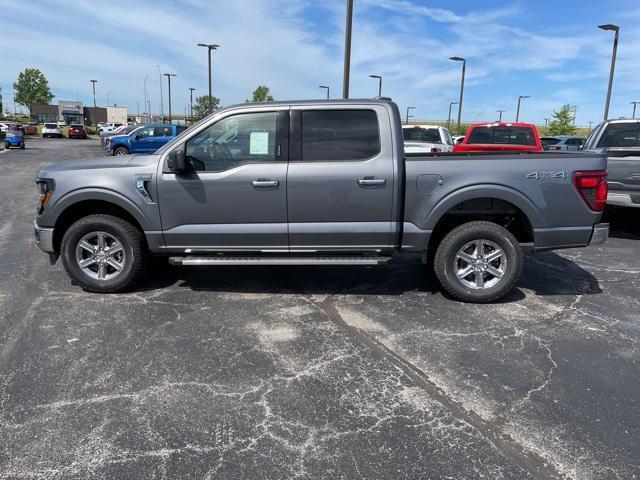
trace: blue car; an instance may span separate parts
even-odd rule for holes
[[[24,136],[25,135],[23,130],[19,126],[15,126],[10,129],[6,132],[5,143],[5,148],[18,147],[24,150],[25,146]]]
[[[186,126],[167,124],[159,124],[157,125],[149,125],[133,132],[129,135],[121,135],[112,137],[109,145],[109,149],[112,155],[126,155],[132,153],[150,153],[154,152],[170,141],[187,128]]]

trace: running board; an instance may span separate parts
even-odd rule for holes
[[[283,256],[219,256],[215,257],[211,256],[185,256],[183,257],[169,257],[169,263],[173,265],[192,266],[233,265],[341,265],[379,265],[387,263],[392,257],[372,256],[292,256],[287,257]]]

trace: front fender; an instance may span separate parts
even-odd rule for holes
[[[57,221],[62,214],[70,207],[84,201],[102,201],[110,203],[122,208],[130,214],[139,223],[143,230],[155,230],[155,226],[152,218],[147,214],[133,201],[127,197],[115,191],[101,188],[92,187],[72,191],[67,193],[46,209],[38,220],[38,223],[42,226],[52,227],[56,225]]]

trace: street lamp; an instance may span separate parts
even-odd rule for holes
[[[413,106],[409,106],[411,107],[407,107],[406,116],[406,120],[405,124],[408,125],[409,123],[409,118],[412,117],[409,113],[410,111],[411,110],[416,108]]]
[[[457,130],[457,134],[459,135],[461,131],[461,115],[463,103],[464,85],[465,80],[466,64],[466,59],[458,56],[453,56],[455,57],[450,57],[450,60],[460,62],[462,62],[462,67],[461,84],[460,95],[458,105]]]
[[[106,105],[109,106],[110,106],[110,96],[113,91],[114,93],[114,89],[113,89],[109,91],[108,91],[106,96],[107,100]]]
[[[164,123],[163,99],[163,97],[162,76],[160,66],[156,65],[158,72],[159,76],[160,94],[160,101],[161,99],[160,105],[160,109],[161,123]]]
[[[93,94],[93,102],[94,106],[92,122],[92,126],[94,123],[97,124],[96,101],[96,97],[95,86],[98,81],[96,80],[90,80],[92,84]],[[90,117],[91,119],[91,114]]]
[[[549,118],[544,118],[545,122],[544,131],[545,135],[547,134],[547,130],[548,126]]]
[[[343,98],[348,100],[349,96],[350,67],[351,49],[353,14],[353,0],[346,0],[346,15],[345,38],[344,64],[343,69]]]
[[[382,76],[378,75],[369,75],[369,77],[374,79],[378,79],[378,84],[379,82],[378,89],[378,97],[381,97],[382,81]]]
[[[636,109],[638,103],[640,103],[640,102],[636,101],[632,101],[631,103],[633,106],[633,111],[632,118],[635,119]]]
[[[529,94],[524,96],[519,96],[518,98],[517,109],[516,118],[515,122],[518,123],[519,119],[520,110],[521,102],[522,99],[530,98]]]
[[[190,94],[190,113],[191,121],[193,121],[193,91],[196,89],[192,87],[189,88]]]
[[[499,118],[498,122],[502,122],[502,114],[506,112],[505,110],[497,110],[497,113],[499,113]]]
[[[319,88],[327,90],[326,91],[326,98],[329,99],[330,97],[330,86],[320,85]]]
[[[168,83],[168,105],[169,123],[172,123],[172,118],[171,99],[171,80],[170,82],[171,77],[173,77],[177,76],[176,74],[166,73],[162,74],[167,77]]]
[[[619,26],[611,24],[605,24],[603,25],[599,25],[598,29],[599,28],[603,30],[613,31],[615,32],[613,46],[609,79],[607,95],[604,113],[604,120],[605,122],[608,118],[609,109],[612,90],[613,79],[615,70],[615,64],[616,60],[617,50],[619,35]]]
[[[452,106],[455,105],[456,105],[460,102],[450,102],[449,107],[447,125],[447,129],[450,129],[451,116]]]
[[[216,44],[210,44],[198,43],[197,46],[204,47],[208,49],[208,83],[209,107],[208,112],[209,114],[213,111],[212,96],[212,67],[211,54],[212,50],[217,50],[220,46]]]

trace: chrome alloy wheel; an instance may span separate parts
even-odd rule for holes
[[[100,231],[88,233],[82,237],[76,246],[75,254],[77,263],[83,273],[91,278],[99,280],[110,280],[120,275],[124,269],[127,258],[122,244],[112,235],[108,233]]]
[[[505,275],[507,267],[507,257],[503,250],[495,243],[489,240],[479,239],[468,243],[459,249],[454,259],[454,271],[458,279],[465,286],[472,289],[486,289],[491,288],[498,284]]]

